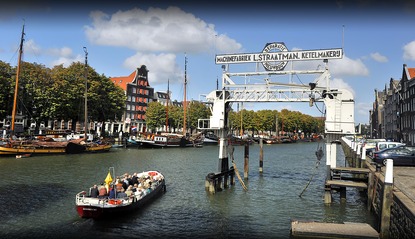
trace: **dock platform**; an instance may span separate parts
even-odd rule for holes
[[[351,223],[345,222],[344,224],[330,223],[313,222],[309,222],[291,221],[291,238],[325,238],[329,239],[332,238],[336,238],[367,239],[379,239],[379,233],[372,227],[368,224],[364,223]]]
[[[368,187],[367,183],[361,182],[355,182],[343,180],[327,180],[326,183],[326,185],[330,187],[334,186],[337,187],[352,187],[364,189],[367,189]]]
[[[367,168],[361,168],[345,167],[336,167],[331,169],[334,172],[351,173],[359,174],[357,173],[367,174],[371,171]]]

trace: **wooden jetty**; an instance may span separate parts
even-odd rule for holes
[[[332,203],[332,191],[335,190],[340,192],[340,198],[345,200],[346,196],[346,188],[350,187],[355,188],[362,190],[368,190],[368,177],[370,170],[366,168],[341,167],[330,168],[331,172],[331,177],[325,181],[325,195],[324,200],[326,204]]]
[[[309,222],[291,221],[291,238],[335,238],[366,239],[379,239],[379,233],[372,227],[368,224],[364,223],[350,223],[346,222],[342,224],[332,223],[312,222],[314,221]]]

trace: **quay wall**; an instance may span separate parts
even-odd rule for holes
[[[362,158],[361,147],[356,143],[354,144],[345,138],[340,141],[345,155],[345,159],[351,167],[359,168],[360,167],[367,168],[371,171],[368,176],[367,205],[369,210],[373,212],[378,221],[378,225],[375,229],[379,232],[384,225],[381,225],[382,219],[382,207],[384,195],[385,181],[384,173],[385,168],[378,167],[372,162],[370,157],[364,156]],[[393,199],[390,208],[390,212],[385,212],[390,217],[388,235],[380,234],[380,238],[401,239],[410,239],[415,238],[415,198],[406,195],[412,195],[412,193],[406,193],[404,189],[398,188],[396,184],[394,184],[392,194]],[[394,182],[400,178],[394,176],[394,177]],[[413,170],[415,173],[415,168]]]

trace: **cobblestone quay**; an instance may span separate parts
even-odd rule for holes
[[[380,238],[403,239],[415,238],[415,182],[414,178],[415,172],[415,167],[393,167],[393,179],[392,202],[390,206],[390,216],[388,235],[381,235]],[[385,178],[385,172],[386,168],[382,167],[377,169],[369,157],[365,158],[360,156],[360,153],[357,153],[358,146],[351,146],[346,142],[342,140],[342,147],[348,162],[357,167],[360,165],[370,170],[368,181],[369,186],[367,191],[368,197],[368,207],[376,216],[378,219],[377,231],[381,231],[382,205],[384,196]]]

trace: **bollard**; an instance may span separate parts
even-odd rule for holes
[[[391,210],[391,206],[393,201],[393,191],[392,193],[393,187],[393,160],[389,159],[387,159],[385,178],[382,202],[381,220],[380,231],[380,238],[384,239],[388,239],[390,236],[389,230],[390,228]]]
[[[363,145],[361,154],[362,160],[366,160],[366,146],[364,146]]]
[[[361,166],[359,167],[363,168],[365,167],[366,157],[366,148],[364,145],[361,149]]]

